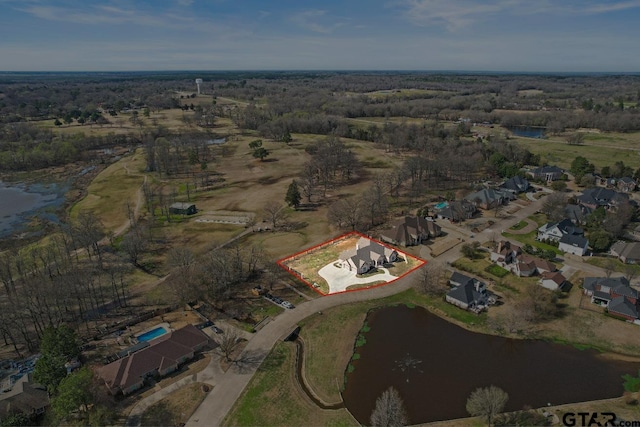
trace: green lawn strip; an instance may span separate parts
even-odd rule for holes
[[[485,271],[499,278],[502,278],[506,276],[511,273],[509,271],[495,264],[493,264],[485,268]]]
[[[509,228],[512,230],[519,230],[525,228],[528,224],[528,222],[523,220],[524,221],[521,221]]]
[[[252,379],[245,390],[223,422],[227,426],[271,426],[294,425],[328,425],[351,426],[356,425],[346,410],[325,411],[308,402],[294,382],[295,356],[295,346],[290,343],[279,342],[274,347]]]
[[[613,258],[590,257],[585,261],[589,264],[603,268],[607,267],[610,262],[616,272],[625,273],[627,272],[627,269],[635,269],[636,276],[640,275],[640,265],[629,264],[625,264],[618,260]]]
[[[506,238],[518,241],[524,244],[528,244],[534,247],[545,250],[551,250],[559,255],[562,253],[557,247],[537,241],[536,238],[537,234],[537,230],[533,230],[531,233],[523,234],[501,233]]]

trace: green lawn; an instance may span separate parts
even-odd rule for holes
[[[614,271],[619,272],[625,274],[631,270],[635,272],[636,277],[640,275],[640,265],[629,264],[625,264],[618,260],[613,258],[590,257],[585,261],[588,263],[605,269],[608,263],[614,268]]]
[[[512,290],[538,283],[538,277],[519,277],[510,273],[502,279],[498,279],[487,271],[487,269],[494,265],[489,259],[485,258],[471,260],[465,257],[461,257],[452,264],[455,267],[459,269],[473,274],[488,280],[493,280],[497,282],[496,285],[505,287]]]
[[[304,398],[294,382],[295,348],[292,343],[278,342],[254,376],[245,390],[223,422],[224,426],[275,426],[314,425],[353,426],[357,425],[346,409],[330,411],[322,410]]]
[[[491,274],[499,278],[502,278],[508,275],[509,271],[495,264],[493,264],[489,266],[484,270]]]
[[[520,242],[524,244],[528,244],[534,247],[541,249],[554,251],[555,253],[559,255],[562,253],[557,247],[540,242],[536,240],[537,234],[537,230],[533,230],[532,232],[526,234],[522,234],[502,233],[503,236],[509,239],[515,240]]]
[[[528,222],[526,221],[521,221],[511,227],[509,228],[512,230],[518,230],[522,229],[527,226]]]

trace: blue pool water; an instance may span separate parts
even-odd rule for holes
[[[138,336],[137,338],[139,342],[144,342],[149,341],[163,335],[167,333],[167,330],[163,327],[158,327],[156,328]]]
[[[435,205],[436,210],[437,209],[441,209],[444,208],[448,206],[448,202],[441,202]]]

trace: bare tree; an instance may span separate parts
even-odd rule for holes
[[[442,282],[444,270],[442,264],[435,262],[429,262],[426,266],[422,268],[422,273],[419,277],[419,283],[422,289],[427,295],[436,296],[441,296],[446,292],[446,287]]]
[[[466,403],[466,410],[473,416],[482,416],[486,421],[490,427],[494,418],[494,417],[502,411],[508,400],[508,394],[503,390],[498,387],[492,385],[485,388],[478,388],[472,392]]]
[[[609,278],[616,269],[616,262],[615,260],[611,258],[607,258],[604,262],[602,267],[604,271],[607,278]]]
[[[276,230],[286,218],[287,216],[286,206],[280,203],[275,201],[271,201],[264,206],[263,211],[265,215],[269,222],[271,222],[273,230]]]
[[[370,422],[373,427],[400,427],[408,424],[408,419],[406,411],[403,401],[398,391],[394,387],[390,387],[383,392],[381,396],[377,398],[375,407],[370,418]]]
[[[567,202],[567,198],[566,194],[557,192],[551,194],[547,196],[543,204],[542,212],[545,213],[550,221],[559,221],[565,218],[565,207]]]
[[[341,199],[330,205],[327,214],[329,222],[341,228],[355,230],[359,228],[362,222],[363,214],[361,206],[361,199],[358,197],[348,197],[350,198]]]
[[[636,266],[631,264],[625,264],[623,268],[624,272],[624,275],[630,283],[634,278],[638,277],[638,270]]]
[[[218,345],[218,351],[225,359],[228,362],[232,361],[232,357],[234,353],[239,346],[242,342],[241,338],[235,329],[228,328],[224,328],[223,333],[216,336],[215,340]]]

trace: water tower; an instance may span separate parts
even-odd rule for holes
[[[201,85],[203,82],[204,81],[200,78],[198,78],[195,80],[197,87],[197,94],[200,95],[201,93]]]

